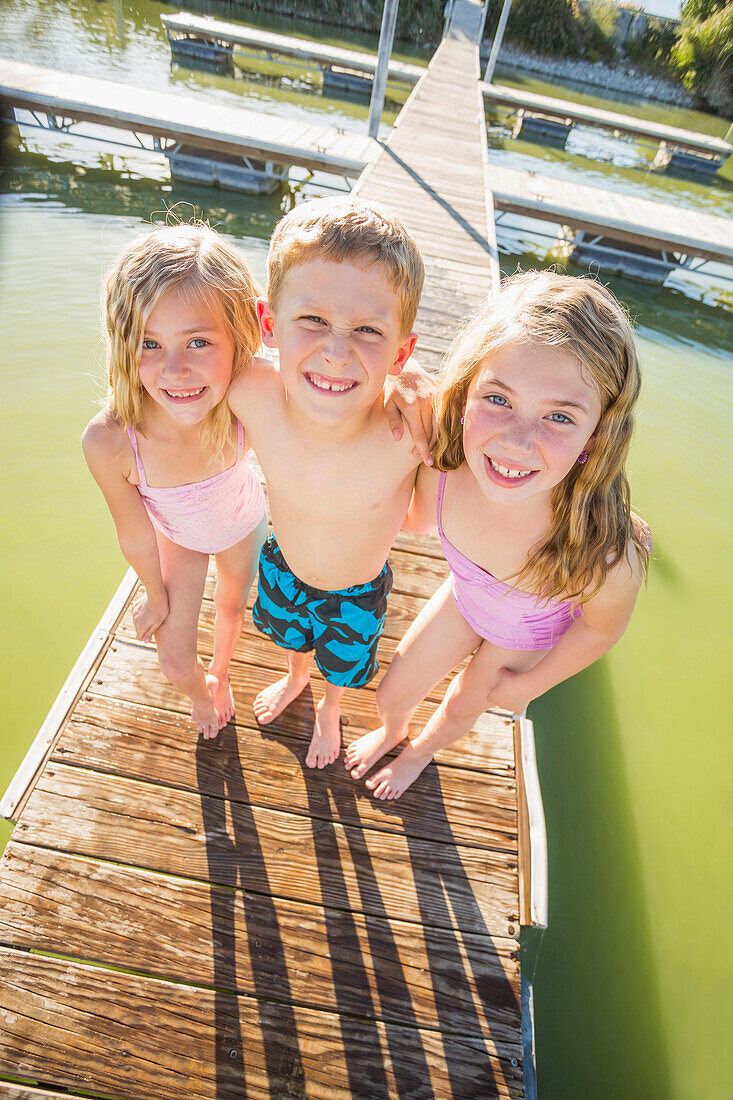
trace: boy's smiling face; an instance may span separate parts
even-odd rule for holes
[[[264,346],[279,349],[281,377],[290,401],[311,420],[323,426],[343,424],[355,415],[369,410],[380,398],[388,373],[398,374],[414,349],[416,334],[402,335],[401,301],[381,263],[336,262],[318,257],[291,268],[286,274],[273,310],[264,299],[257,303]]]

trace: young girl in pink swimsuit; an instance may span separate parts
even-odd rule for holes
[[[532,271],[507,280],[498,296],[465,329],[453,345],[437,396],[438,439],[434,450],[435,468],[422,467],[408,521],[412,530],[428,531],[437,525],[450,575],[408,630],[376,695],[383,726],[356,740],[346,752],[346,765],[355,779],[362,778],[383,754],[405,738],[414,708],[451,669],[469,657],[423,731],[365,783],[378,799],[399,798],[440,749],[461,738],[489,705],[522,714],[531,700],[596,660],[622,637],[648,565],[649,529],[631,513],[628,481],[624,472],[640,378],[631,325],[617,299],[597,281]]]
[[[192,700],[192,721],[205,737],[214,737],[235,711],[227,670],[243,625],[246,602],[267,528],[264,495],[245,453],[243,430],[228,409],[226,397],[229,385],[261,346],[255,308],[257,289],[239,254],[207,226],[183,225],[158,228],[125,248],[109,274],[102,299],[106,323],[109,392],[106,407],[88,424],[82,440],[86,460],[110,507],[122,552],[146,589],[132,607],[137,638],[147,642],[155,637],[162,672]],[[209,558],[213,554],[216,560],[214,651],[208,670],[197,656],[197,628]]]
[[[243,428],[227,407],[229,384],[245,369],[262,343],[256,310],[257,288],[240,254],[204,223],[161,227],[127,245],[109,273],[104,290],[109,390],[106,406],[87,426],[82,440],[85,457],[111,511],[122,551],[146,589],[132,607],[137,638],[149,643],[154,635],[163,674],[191,699],[193,723],[206,738],[213,737],[234,715],[234,701],[227,671],[242,629],[248,593],[255,574],[267,527],[264,494],[248,462]],[[430,458],[421,422],[433,387],[417,366],[397,382],[385,409],[395,436],[402,435],[401,415],[416,440],[416,446]],[[216,559],[215,618],[213,656],[207,670],[197,655],[197,627],[210,554]]]

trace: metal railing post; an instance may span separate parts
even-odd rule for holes
[[[399,0],[385,0],[380,36],[378,60],[373,83],[368,124],[368,136],[376,139],[378,131],[384,100],[390,58],[392,50]]]
[[[501,47],[504,33],[511,6],[512,0],[504,0],[503,6],[498,26],[495,34],[489,59],[484,77],[484,81],[489,83],[493,80],[493,76]]]

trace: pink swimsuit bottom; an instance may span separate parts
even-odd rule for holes
[[[552,647],[572,624],[581,612],[569,603],[555,600],[544,601],[495,578],[466,557],[446,538],[442,526],[442,506],[446,476],[443,472],[440,477],[437,504],[437,524],[444,556],[450,568],[452,593],[458,609],[471,628],[481,637],[499,647],[519,651],[545,650]]]
[[[154,527],[175,543],[187,549],[208,554],[222,553],[244,539],[257,527],[266,514],[263,491],[244,451],[244,432],[241,423],[237,421],[237,452],[234,464],[220,473],[201,481],[174,487],[150,487],[146,480],[134,430],[130,427],[127,432],[134,451],[140,483],[137,487]]]

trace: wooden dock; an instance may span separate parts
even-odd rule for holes
[[[246,25],[181,12],[173,15],[162,15],[161,19],[173,48],[184,42],[215,43],[237,48],[252,57],[267,60],[286,58],[326,73],[334,69],[348,71],[372,79],[376,68],[376,55],[274,33]],[[487,104],[508,107],[515,111],[561,121],[570,125],[578,123],[661,144],[665,148],[684,150],[708,159],[717,169],[733,151],[733,145],[721,138],[661,123],[553,97],[482,81],[479,88]],[[406,84],[416,84],[425,69],[418,64],[390,61],[389,79]]]
[[[486,103],[508,107],[514,110],[532,112],[538,115],[610,130],[616,133],[651,141],[701,154],[714,160],[718,168],[733,151],[733,145],[721,138],[599,108],[482,81],[481,88]]]
[[[0,101],[49,117],[53,129],[61,129],[71,121],[87,121],[149,135],[168,156],[191,146],[222,156],[256,157],[256,173],[276,184],[292,164],[355,179],[380,156],[380,145],[366,136],[284,120],[255,111],[213,105],[194,96],[162,93],[1,59],[0,64]],[[491,164],[485,181],[498,209],[554,222],[640,247],[683,254],[685,264],[693,257],[729,264],[733,261],[733,227],[729,218],[596,187]],[[464,178],[463,154],[446,145],[442,166],[445,185],[451,173],[455,178],[452,191],[458,204],[471,192],[469,175]],[[451,119],[427,113],[424,117],[439,133],[441,128],[461,132],[462,116]],[[440,237],[444,265],[456,255],[448,245],[449,237]],[[477,207],[467,198],[463,221],[470,226]],[[390,147],[399,147],[402,111]],[[388,188],[401,187],[399,172]],[[429,248],[430,234],[417,234]],[[482,140],[483,156],[487,156],[486,140]]]
[[[70,122],[84,121],[153,137],[163,152],[168,150],[159,143],[168,142],[173,146],[185,145],[229,156],[252,156],[275,165],[299,165],[309,169],[330,171],[348,178],[357,177],[378,152],[372,140],[364,135],[341,131],[335,128],[290,121],[255,110],[222,106],[189,94],[182,95],[150,90],[0,58],[0,102],[51,117],[51,129],[62,129]]]
[[[536,1096],[528,989],[516,958],[520,925],[546,923],[546,852],[530,722],[499,713],[485,713],[461,745],[443,751],[401,800],[379,803],[346,773],[341,760],[319,773],[303,765],[313,723],[313,699],[304,694],[271,726],[259,728],[251,712],[254,695],[285,668],[282,653],[253,629],[249,616],[231,667],[237,717],[213,743],[197,739],[186,716],[185,701],[160,675],[153,647],[135,641],[129,607],[137,581],[128,574],[0,808],[18,822],[0,866],[0,1076],[28,1081],[28,1087],[0,1083],[0,1095],[24,1100],[86,1094],[142,1100],[257,1098],[463,1100]],[[418,323],[423,360],[436,362],[458,318],[495,287],[498,269],[487,183],[475,39],[483,6],[473,0],[456,0],[453,24],[373,167],[359,182],[359,193],[387,201],[401,212],[426,253],[428,280]],[[391,554],[395,583],[380,651],[383,674],[406,627],[447,573],[437,539],[400,535]],[[345,742],[374,727],[376,679],[366,690],[347,692],[343,705]],[[200,650],[205,659],[213,645],[213,578],[209,576],[200,623]],[[420,706],[417,729],[442,697],[447,680]],[[450,163],[465,164],[459,188]]]
[[[163,14],[161,20],[173,48],[187,41],[208,42],[236,47],[249,56],[269,61],[275,58],[291,59],[322,72],[337,68],[373,78],[376,68],[377,56],[368,52],[352,50],[280,34],[249,26],[182,12],[171,15]],[[388,73],[389,79],[413,86],[425,72],[425,66],[390,60]]]
[[[490,162],[489,183],[497,209],[554,222],[651,249],[658,249],[727,264],[733,263],[733,222],[730,218],[647,199],[626,193],[508,168]]]

